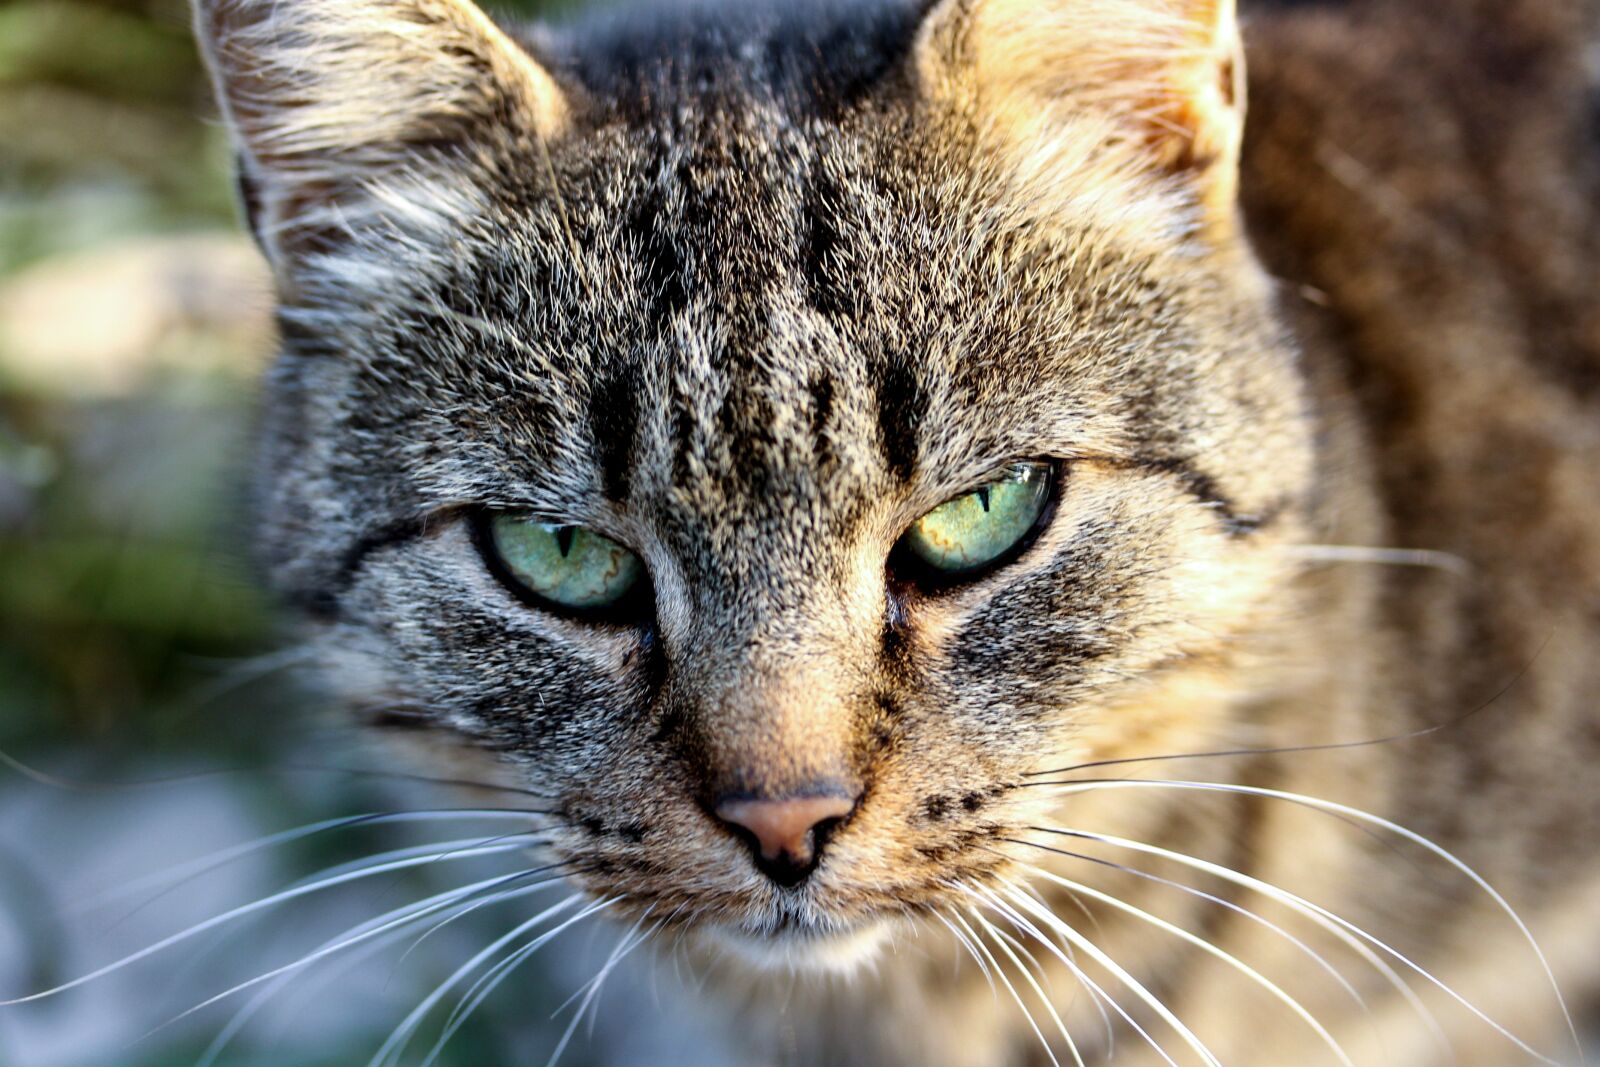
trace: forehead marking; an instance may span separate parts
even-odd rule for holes
[[[829,317],[848,318],[856,312],[856,303],[849,288],[839,277],[844,239],[839,223],[838,212],[839,193],[832,183],[823,178],[812,182],[805,201],[805,219],[802,231],[801,264],[808,302],[818,311]]]
[[[620,503],[627,499],[631,487],[632,457],[639,419],[638,396],[638,374],[630,370],[623,370],[601,380],[592,396],[589,418],[603,493],[612,501]]]
[[[685,276],[685,262],[676,241],[663,224],[662,194],[660,190],[652,190],[644,196],[626,222],[628,238],[636,249],[641,271],[641,284],[656,323],[660,324],[686,307],[689,302],[688,282]]]
[[[877,415],[880,450],[890,473],[903,482],[909,481],[916,472],[920,454],[920,437],[929,408],[928,397],[915,373],[904,358],[891,356],[880,366],[876,384]]]
[[[833,380],[824,372],[811,379],[809,389],[812,401],[811,416],[811,429],[815,460],[819,468],[828,464],[834,456],[828,435],[834,405],[835,389]]]

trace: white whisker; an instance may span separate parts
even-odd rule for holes
[[[1077,1046],[1049,996],[1007,943],[1011,939],[976,911],[972,911],[973,918],[996,938],[997,945],[1018,967],[1020,972],[1043,1004],[1066,1044],[1074,1063],[1079,1067],[1085,1067],[1085,1063]],[[976,895],[967,890],[969,896]],[[1047,1054],[1051,1051],[1046,1047]]]
[[[521,812],[508,809],[452,809],[442,810],[368,813],[325,820],[264,836],[127,882],[80,903],[77,908],[88,910],[120,901],[147,890],[185,882],[250,855],[334,830],[398,822],[464,821],[474,819],[515,819],[529,822],[542,814],[537,812]]]
[[[486,839],[465,839],[461,841],[439,842],[399,849],[364,857],[317,871],[293,884],[290,889],[324,878],[361,870],[390,860],[413,857],[431,857],[440,861],[451,858],[464,845],[497,843],[523,834],[515,834]],[[177,976],[196,968],[202,961],[245,935],[249,927],[236,925],[233,929],[195,953],[179,967],[174,977],[173,986],[178,987]],[[542,843],[538,838],[521,842],[523,850]],[[562,865],[554,864],[529,873],[541,873]],[[496,897],[492,896],[486,899],[492,902]]]
[[[404,847],[345,862],[316,872],[296,883],[295,887],[312,882],[378,867],[397,861],[420,860],[417,866],[463,858],[469,851],[475,856],[524,851],[543,843],[545,839],[537,837],[544,831],[535,830],[485,837],[465,838]]]
[[[422,1067],[433,1067],[450,1039],[466,1022],[476,1010],[517,967],[555,937],[578,922],[614,905],[621,897],[610,897],[592,903],[554,928],[538,936],[487,971],[468,989],[447,1020],[443,1031],[423,1062]]]
[[[1041,963],[1023,941],[1000,927],[995,927],[991,932],[1021,956],[1027,963],[1029,972],[1043,981],[1048,981],[1048,976]]]
[[[1064,944],[1059,947],[1015,908],[1007,907],[1003,911],[1012,921],[1018,923],[1067,966],[1088,989],[1101,1007],[1102,1018],[1106,1025],[1108,1038],[1107,1055],[1111,1056],[1115,1039],[1103,1007],[1108,1004],[1170,1067],[1178,1067],[1162,1046],[1097,982],[1078,964],[1074,956],[1063,950],[1071,947]],[[1037,916],[1053,929],[1059,929],[1066,924],[1043,903],[1014,883],[1001,879],[1009,893],[1017,902]],[[990,897],[998,903],[1000,899],[991,892]]]
[[[1097,783],[1069,783],[1065,793],[1085,791],[1084,786],[1092,788],[1168,788],[1233,793],[1281,800],[1377,826],[1421,847],[1467,877],[1480,891],[1484,892],[1513,923],[1538,961],[1560,1009],[1579,1060],[1583,1059],[1583,1045],[1565,998],[1544,953],[1521,917],[1503,896],[1475,870],[1448,850],[1420,834],[1383,817],[1346,805],[1303,794],[1261,787],[1212,782],[1120,780],[1105,780]],[[1518,1039],[1495,1026],[1521,1048],[1545,1062],[1551,1062]],[[1487,1017],[1473,1008],[1474,1013],[1487,1021]]]
[[[639,945],[643,943],[660,925],[659,921],[635,940],[635,936],[652,909],[653,904],[619,940],[617,945],[597,974],[578,991],[583,994],[583,998],[547,1062],[545,1067],[555,1067],[587,1011],[594,1005],[605,980],[619,963]],[[569,999],[555,1014],[571,1003],[573,998]]]
[[[1078,979],[1083,982],[1130,1027],[1171,1067],[1179,1067],[1167,1051],[1126,1009],[1082,968],[1054,947],[1054,942],[1042,939],[1043,943],[1078,974]],[[1014,901],[1052,929],[1059,931],[1067,925],[1056,914],[1017,886],[1006,883]]]
[[[1254,890],[1310,919],[1354,948],[1363,941],[1385,953],[1436,987],[1498,1033],[1541,1062],[1556,1067],[1560,1065],[1531,1048],[1431,973],[1385,942],[1326,908],[1280,887],[1190,855],[1112,836],[1082,831],[1065,831],[1036,827],[1039,831],[1083,838],[1160,856]],[[1385,964],[1380,969],[1428,1024],[1445,1049],[1449,1046],[1431,1013],[1399,975]],[[1363,956],[1371,963],[1373,958],[1369,951]]]
[[[1112,1024],[1104,1003],[1105,992],[1086,975],[1078,965],[1072,947],[1064,942],[1059,945],[1052,940],[1012,906],[986,887],[978,886],[977,891],[1015,927],[1037,940],[1063,963],[1075,977],[1081,987],[1090,994],[1090,1002],[1100,1014],[1106,1038],[1106,1053],[1108,1057],[1114,1054],[1115,1037]],[[1001,883],[1013,889],[1017,888],[1014,884],[1001,879]]]
[[[934,911],[930,913],[950,930],[952,934],[972,958],[979,968],[991,990],[994,999],[998,1002],[998,990],[989,971],[987,964],[967,936],[958,929],[942,912]]]
[[[1302,940],[1278,924],[1240,905],[1192,886],[1156,875],[1144,870],[1098,857],[1053,848],[1038,843],[1015,838],[1006,838],[1011,842],[1103,866],[1174,889],[1216,905],[1263,926],[1295,947],[1314,962],[1326,973],[1365,1011],[1369,1008],[1360,993],[1339,970]]]
[[[952,917],[963,926],[992,966],[993,972],[1007,990],[1054,1067],[1061,1067],[1048,1041],[1034,1019],[1020,995],[986,945],[979,936],[959,913],[955,913]],[[982,918],[974,912],[973,917],[983,923]]]
[[[207,931],[267,908],[316,892],[361,879],[433,862],[435,858],[430,855],[381,864],[298,886],[225,912],[154,943],[89,973],[47,990],[21,997],[0,1001],[0,1006],[10,1006],[38,1001],[87,984]],[[523,845],[502,845],[460,850],[451,859],[504,853],[521,849]],[[500,879],[492,879],[479,885],[487,885]]]
[[[202,1054],[194,1067],[210,1067],[231,1042],[265,1006],[297,978],[301,977],[301,971],[290,971],[278,977],[257,993],[238,1011]],[[307,996],[373,956],[403,940],[412,933],[408,926],[402,926],[350,952],[297,992],[297,998]],[[360,927],[354,927],[339,936],[346,936],[357,931]]]
[[[1343,1049],[1321,1023],[1298,1001],[1255,969],[1238,958],[1185,929],[1107,893],[1036,867],[1035,872],[1048,880],[1131,915],[1202,950],[1236,970],[1280,1001],[1313,1030],[1344,1067],[1355,1067]]]
[[[1437,550],[1322,544],[1289,545],[1285,550],[1286,555],[1313,563],[1354,563],[1439,569],[1460,577],[1470,576],[1473,571],[1472,564],[1461,556]]]
[[[1062,921],[1046,908],[1019,892],[1012,899],[1041,919],[1094,960],[1173,1028],[1189,1047],[1212,1067],[1221,1067],[1214,1055],[1166,1006],[1113,959],[1081,933]],[[1161,1045],[1122,1008],[1114,998],[1111,1003],[1120,1016],[1131,1025],[1171,1067],[1178,1067]]]
[[[419,1002],[391,1032],[369,1062],[369,1067],[381,1067],[399,1057],[412,1033],[425,1017],[460,981],[508,944],[573,904],[581,895],[574,893],[514,927],[474,955]]]
[[[525,871],[486,880],[439,894],[390,913],[398,917],[304,956],[299,959],[263,973],[199,1002],[146,1033],[146,1037],[239,992],[268,981],[278,976],[301,968],[353,945],[363,943],[398,926],[410,923],[471,897],[485,889],[527,877],[534,872]]]
[[[490,895],[462,907],[436,922],[410,945],[395,963],[394,967],[399,968],[426,941],[444,928],[460,920],[483,908],[495,905],[513,897],[524,895],[528,891],[521,889],[504,891]],[[538,888],[560,880],[559,877],[548,882],[539,883]],[[567,864],[554,864],[544,869],[553,869]]]

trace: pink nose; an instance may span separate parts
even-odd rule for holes
[[[803,879],[815,865],[821,837],[836,823],[850,814],[855,805],[855,798],[840,792],[821,795],[796,797],[786,799],[734,798],[724,800],[715,807],[716,817],[752,838],[758,854],[758,866],[780,884],[791,885]]]

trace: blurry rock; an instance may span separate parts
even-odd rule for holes
[[[159,373],[177,370],[252,375],[271,349],[270,277],[256,250],[245,238],[225,235],[187,235],[144,238],[84,253],[50,258],[0,283],[0,382],[79,397],[130,392]]]

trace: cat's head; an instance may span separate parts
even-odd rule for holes
[[[284,348],[271,380],[260,473],[261,549],[279,590],[305,610],[334,683],[362,710],[402,708],[512,768],[511,778],[550,798],[553,848],[594,891],[739,943],[814,962],[1007,867],[1011,838],[1046,804],[1027,776],[1073,760],[1170,749],[1229,714],[1232,658],[1285,614],[1287,563],[1311,477],[1303,389],[1232,205],[1243,99],[1232,4],[1219,0],[940,0],[936,3],[686,6],[513,39],[463,0],[200,0],[199,25],[238,144],[247,210],[280,281]]]

